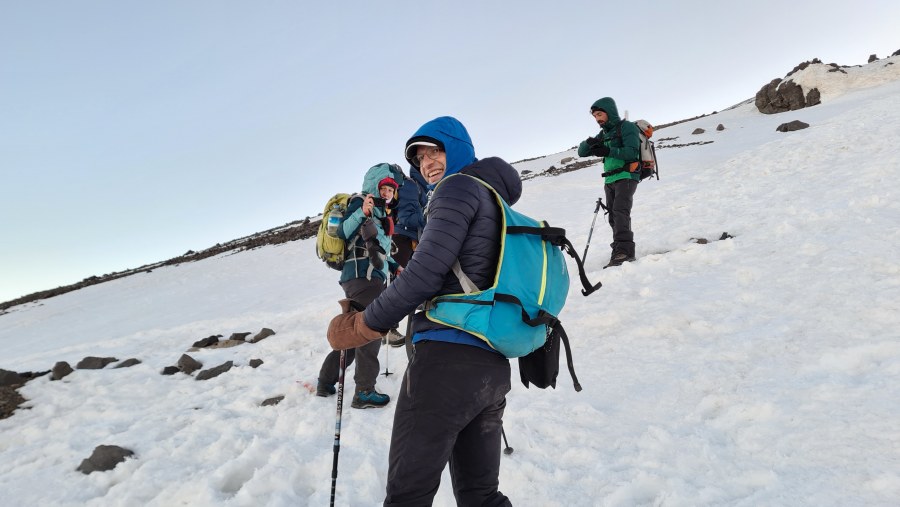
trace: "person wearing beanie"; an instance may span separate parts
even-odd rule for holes
[[[347,300],[351,300],[361,307],[365,307],[383,291],[389,276],[400,268],[389,255],[391,249],[390,220],[386,203],[395,199],[398,178],[402,178],[402,172],[398,165],[382,163],[369,168],[364,178],[362,192],[350,198],[337,232],[339,237],[346,241],[345,260],[341,273],[340,284]],[[390,402],[390,395],[378,392],[375,388],[380,367],[378,359],[381,343],[373,342],[347,350],[345,368],[356,361],[354,379],[356,387],[350,407],[359,409],[384,407]],[[340,351],[331,351],[324,359],[319,372],[316,391],[317,396],[327,397],[335,394],[340,372]],[[376,195],[383,199],[385,204],[377,202]]]
[[[440,483],[442,472],[448,464],[457,505],[511,506],[509,499],[499,491],[502,418],[511,384],[509,360],[473,334],[430,321],[421,310],[412,316],[413,357],[404,375],[396,406],[390,447],[385,506],[431,505]],[[426,222],[415,253],[399,277],[361,313],[346,309],[329,324],[328,339],[334,349],[347,349],[375,340],[408,314],[436,296],[464,292],[453,268],[457,265],[478,288],[492,285],[501,248],[500,225],[504,215],[492,192],[474,178],[487,182],[510,206],[519,200],[523,187],[518,173],[510,164],[496,157],[477,160],[471,138],[461,122],[445,115],[423,124],[406,143],[405,156],[412,166],[418,169],[432,194],[427,204]],[[451,177],[458,173],[474,177]]]
[[[384,201],[385,218],[381,221],[386,234],[389,238],[393,236],[395,231],[394,220],[392,213],[398,205],[397,194],[399,187],[398,183],[393,178],[387,177],[378,182],[378,187],[379,195]]]
[[[597,136],[587,138],[578,145],[578,157],[596,156],[603,158],[604,191],[607,203],[608,221],[613,233],[612,250],[609,262],[604,268],[615,266],[635,260],[635,249],[634,236],[631,226],[631,213],[634,195],[640,180],[640,145],[639,130],[635,124],[620,118],[615,101],[607,96],[594,102],[589,111],[602,130]]]

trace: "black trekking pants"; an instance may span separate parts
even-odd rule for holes
[[[631,227],[631,212],[634,196],[639,182],[632,179],[623,179],[604,186],[609,216],[608,220],[613,232],[613,242],[610,244],[613,256],[618,253],[623,253],[631,257],[635,256],[634,236]]]
[[[396,406],[390,448],[385,507],[415,507],[431,505],[439,487],[442,472],[449,461],[453,490],[458,506],[511,506],[510,500],[498,490],[501,449],[502,417],[506,402],[505,395],[511,390],[509,360],[497,353],[469,345],[430,341],[416,342],[413,358],[405,374]]]
[[[378,359],[381,344],[381,340],[375,340],[365,345],[346,351],[345,364],[346,369],[358,358],[354,374],[354,379],[356,386],[356,391],[373,391],[379,373],[380,365]],[[384,280],[374,277],[370,280],[363,278],[352,279],[341,284],[347,298],[367,306],[384,290]],[[340,366],[340,351],[331,351],[326,357],[321,366],[318,379],[324,383],[333,384],[339,380]]]

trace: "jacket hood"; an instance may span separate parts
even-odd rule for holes
[[[385,178],[392,178],[398,185],[402,185],[404,180],[404,176],[400,167],[395,164],[382,163],[374,165],[365,173],[362,189],[362,194],[372,194],[377,197],[379,195],[378,183]]]
[[[522,183],[519,173],[508,163],[497,157],[490,157],[477,161],[461,170],[462,174],[470,175],[480,179],[495,189],[500,196],[511,206],[516,203],[521,196],[522,192]]]
[[[455,118],[448,116],[436,118],[422,125],[406,143],[405,148],[415,141],[435,141],[438,146],[442,147],[446,154],[447,164],[444,177],[457,173],[465,167],[476,161],[473,143],[464,125]]]
[[[621,121],[615,101],[610,97],[604,97],[594,102],[591,107],[592,110],[596,109],[600,109],[606,112],[609,119],[603,127],[604,130],[609,130]]]

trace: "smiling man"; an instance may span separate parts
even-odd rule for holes
[[[440,483],[442,471],[448,463],[457,505],[509,506],[511,501],[499,491],[502,417],[510,387],[510,361],[473,334],[430,321],[420,310],[412,319],[414,350],[398,397],[391,439],[385,506],[410,506],[431,505]],[[502,211],[492,193],[474,177],[492,186],[510,206],[520,198],[522,187],[520,176],[512,166],[498,158],[476,159],[471,139],[464,126],[453,117],[439,117],[423,125],[406,143],[406,159],[419,170],[433,192],[427,207],[426,224],[414,256],[397,280],[361,313],[348,311],[332,320],[327,334],[333,349],[353,348],[379,338],[382,333],[433,297],[464,292],[454,268],[459,268],[475,286],[487,288],[493,283],[500,250]],[[460,172],[475,178],[451,176]]]

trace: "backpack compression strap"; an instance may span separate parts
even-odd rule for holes
[[[580,281],[583,284],[582,295],[587,296],[602,287],[602,282],[592,285],[588,279],[585,272],[583,262],[578,255],[570,241],[565,236],[565,230],[557,227],[549,227],[544,221],[545,227],[511,226],[507,227],[507,234],[532,234],[541,236],[543,240],[561,248],[561,249],[575,260],[578,267]]]

